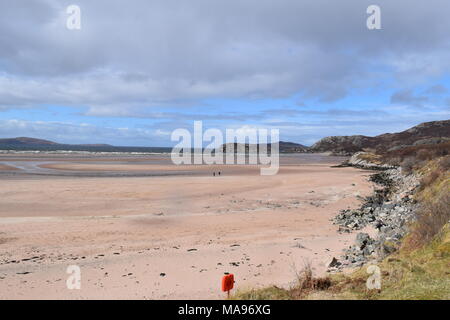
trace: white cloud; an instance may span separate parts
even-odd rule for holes
[[[69,2],[52,0],[31,0],[26,2],[1,2],[0,7],[0,78],[0,108],[35,107],[44,104],[82,105],[91,107],[91,114],[104,115],[117,113],[117,104],[128,109],[193,103],[213,97],[228,98],[279,98],[298,93],[325,101],[334,101],[347,95],[349,90],[371,86],[387,77],[395,77],[401,81],[421,82],[450,71],[449,35],[450,20],[446,18],[450,3],[444,0],[431,0],[424,4],[411,4],[408,0],[378,1],[382,9],[383,29],[373,33],[365,28],[366,8],[372,2],[364,0],[346,0],[331,3],[324,0],[307,1],[289,0],[275,2],[267,0],[226,1],[195,0],[182,2],[169,0],[152,1],[134,0],[126,4],[118,0],[76,1],[82,11],[82,30],[70,31],[65,28],[65,9]]]
[[[373,3],[369,0],[315,1],[283,0],[188,0],[131,0],[125,4],[123,0],[76,0],[82,11],[82,30],[67,31],[65,7],[73,2],[65,0],[0,1],[0,111],[56,106],[84,107],[86,117],[99,117],[146,118],[161,121],[149,128],[116,128],[72,123],[2,120],[0,130],[2,136],[24,135],[56,139],[62,142],[92,143],[92,137],[103,143],[166,145],[168,134],[173,128],[190,126],[193,119],[209,121],[208,125],[240,127],[245,120],[256,127],[280,125],[282,138],[310,143],[324,135],[350,133],[374,134],[395,129],[395,125],[413,125],[423,121],[448,117],[448,105],[439,105],[437,99],[422,98],[439,94],[436,90],[418,92],[415,87],[428,87],[438,78],[450,74],[450,21],[447,16],[450,8],[449,0],[431,0],[411,4],[410,0],[378,0],[382,14],[382,30],[370,31],[366,28],[366,7]],[[361,115],[350,106],[322,111],[304,106],[264,112],[253,106],[233,114],[209,108],[208,99],[252,101],[261,98],[270,99],[293,98],[301,104],[305,101],[333,102],[356,92],[376,94],[383,90],[396,90],[394,105],[381,111],[382,107],[359,108]],[[428,110],[411,113],[410,105],[424,105]],[[168,111],[166,107],[183,107],[182,111]]]
[[[167,139],[161,140],[158,136],[157,130],[151,129],[101,127],[88,124],[78,124],[63,122],[26,121],[14,119],[10,120],[0,120],[0,137],[32,136],[33,137],[52,140],[59,143],[77,144],[108,143],[115,145],[135,145],[150,146],[167,145]]]

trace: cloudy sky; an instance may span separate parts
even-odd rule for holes
[[[446,0],[413,1],[409,0],[191,0],[187,1],[173,0],[38,0],[14,1],[0,0],[0,137],[30,136],[65,143],[108,143],[116,145],[171,146],[170,133],[177,128],[193,129],[193,120],[203,120],[205,127],[223,128],[279,128],[281,139],[310,145],[323,136],[361,134],[372,135],[403,130],[420,122],[450,119],[450,2]],[[381,30],[368,30],[366,8],[373,3],[381,8]],[[81,8],[81,30],[70,30],[65,26],[69,15],[65,10],[73,3]]]

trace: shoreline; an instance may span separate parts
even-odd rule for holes
[[[418,205],[413,197],[419,185],[419,179],[414,174],[404,175],[399,167],[381,166],[362,163],[358,161],[354,165],[359,168],[377,168],[378,172],[370,176],[370,180],[376,183],[379,188],[374,190],[373,194],[367,197],[359,208],[355,210],[341,210],[333,222],[340,227],[339,232],[358,232],[355,243],[351,246],[331,265],[329,270],[333,272],[347,268],[360,267],[371,262],[381,261],[387,256],[396,251],[401,241],[408,231],[408,227],[415,218]],[[359,231],[368,226],[373,227],[376,231],[371,234]]]

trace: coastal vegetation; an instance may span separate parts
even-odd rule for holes
[[[397,166],[405,179],[412,176],[417,177],[419,184],[411,193],[412,200],[417,204],[413,219],[407,224],[407,233],[396,243],[384,239],[379,244],[394,249],[386,255],[372,259],[371,264],[375,263],[381,269],[381,289],[369,290],[366,284],[369,276],[367,272],[367,263],[354,269],[351,273],[336,272],[321,278],[314,278],[310,267],[306,265],[298,274],[296,284],[290,288],[270,287],[238,291],[232,299],[402,299],[450,299],[450,161],[450,142],[434,144],[423,144],[377,153],[366,153],[359,155],[359,159],[371,164]],[[391,191],[394,196],[405,196],[397,193],[405,190],[397,190],[393,187]],[[375,180],[379,178],[379,174],[371,177]]]

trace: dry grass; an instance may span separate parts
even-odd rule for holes
[[[446,143],[424,145],[412,146],[407,147],[403,148],[397,150],[389,151],[381,155],[381,159],[383,163],[387,163],[392,165],[401,166],[403,170],[408,173],[421,167],[431,160],[450,155],[450,142],[444,142]]]
[[[433,170],[428,174],[424,176],[421,180],[420,187],[421,190],[423,190],[427,187],[428,187],[435,181],[439,178],[440,174],[438,170]]]
[[[366,271],[367,265],[348,275],[338,274],[331,277],[332,286],[323,293],[314,292],[304,298],[309,299],[357,299],[372,300],[376,299],[387,300],[446,300],[450,299],[450,224],[445,224],[431,240],[420,248],[412,251],[407,251],[402,248],[400,251],[386,258],[378,264],[381,270],[381,290],[368,290],[366,286],[368,275]]]
[[[381,290],[369,290],[366,285],[369,276],[366,265],[348,275],[340,273],[324,278],[313,278],[311,270],[306,267],[298,273],[298,285],[291,289],[278,288],[274,286],[262,289],[238,292],[232,299],[253,300],[323,299],[404,300],[450,300],[450,224],[446,224],[433,238],[432,240],[421,248],[410,252],[403,249],[388,257],[378,264],[381,270]]]
[[[304,266],[299,273],[296,274],[297,278],[297,286],[290,290],[291,296],[296,299],[299,299],[307,295],[313,291],[318,290],[324,290],[328,289],[331,285],[331,281],[329,277],[317,278],[313,277],[311,266],[309,263],[305,263]]]
[[[445,187],[434,199],[427,200],[422,202],[422,206],[417,215],[417,220],[411,228],[408,236],[403,242],[402,247],[406,250],[418,249],[431,241],[437,233],[438,234],[445,224],[450,221],[450,195]],[[439,179],[436,177],[435,181]]]
[[[440,178],[445,178],[446,173],[448,173],[450,169],[450,156],[446,156],[433,161],[429,162],[419,170],[423,175],[421,181],[420,190],[424,190],[432,185],[436,181]]]
[[[381,161],[382,158],[381,155],[365,151],[367,152],[359,154],[358,158],[375,164],[379,164],[383,163]]]
[[[432,300],[441,299],[450,300],[450,169],[450,157],[448,153],[449,143],[440,145],[409,147],[408,150],[397,150],[384,158],[399,162],[408,170],[414,170],[423,175],[420,189],[415,197],[421,205],[416,222],[412,225],[409,233],[404,239],[399,251],[384,259],[379,264],[382,274],[382,290],[368,290],[366,286],[368,276],[365,266],[348,275],[338,274],[323,278],[314,278],[311,269],[308,264],[297,274],[297,285],[289,290],[273,287],[250,291],[236,296],[237,299],[384,299],[393,300],[416,299]]]
[[[332,285],[330,277],[314,278],[311,267],[309,263],[305,263],[303,268],[298,272],[296,272],[296,279],[297,277],[296,285],[289,289],[285,289],[274,286],[261,289],[257,289],[242,291],[238,291],[231,299],[246,300],[296,300],[303,299],[314,292],[328,290]]]
[[[404,172],[407,174],[411,173],[417,165],[418,163],[417,159],[411,156],[405,158],[401,161],[400,165]]]

